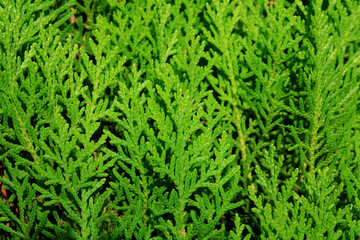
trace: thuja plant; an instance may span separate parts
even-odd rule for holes
[[[360,13],[360,3],[356,1],[286,1],[282,0],[240,1],[192,1],[188,0],[162,1],[149,0],[135,1],[45,1],[1,1],[0,9],[0,239],[329,239],[357,239],[360,235],[359,165],[360,157],[360,104],[359,99],[360,27],[357,23]]]
[[[356,24],[351,24],[357,14],[348,14],[352,11],[358,11],[360,5],[354,2],[312,1],[308,4],[298,1],[291,3],[283,1],[255,3],[248,1],[238,5],[224,1],[208,7],[206,20],[211,27],[204,29],[204,35],[211,45],[211,53],[216,59],[216,75],[212,74],[208,79],[219,97],[229,110],[229,120],[233,126],[243,171],[244,196],[250,195],[249,208],[244,211],[253,211],[252,220],[261,238],[281,239],[330,237],[336,239],[342,236],[354,237],[359,232],[353,221],[358,221],[358,201],[348,195],[349,191],[354,192],[354,172],[358,165],[359,157],[357,153],[359,108],[359,54],[356,50],[359,46],[359,30]]]

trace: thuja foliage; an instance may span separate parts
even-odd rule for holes
[[[161,0],[122,1],[114,0],[55,1],[51,0],[1,0],[0,6],[0,239],[356,239],[360,237],[360,24],[360,2],[351,0],[304,1],[266,0],[251,1]]]

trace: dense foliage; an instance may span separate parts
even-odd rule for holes
[[[356,0],[259,0],[255,1],[205,0],[59,0],[0,0],[0,239],[273,239],[360,239],[360,26],[360,2]]]

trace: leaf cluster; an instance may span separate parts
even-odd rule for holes
[[[359,76],[360,52],[359,2],[348,0],[287,1],[283,0],[267,1],[192,1],[188,0],[164,1],[147,0],[135,1],[100,0],[46,1],[0,1],[0,165],[0,239],[253,239],[355,239],[360,236],[359,201],[360,119]]]

